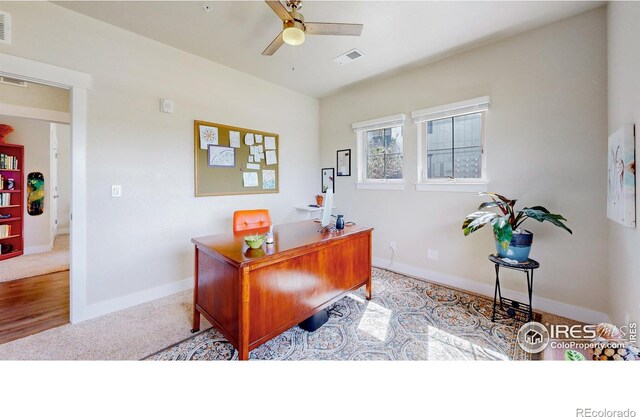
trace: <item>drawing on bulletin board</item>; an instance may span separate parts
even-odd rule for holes
[[[208,165],[211,167],[235,167],[235,153],[234,148],[215,145],[208,145]]]
[[[279,134],[203,121],[194,120],[194,142],[195,196],[204,196],[269,193],[279,193]]]

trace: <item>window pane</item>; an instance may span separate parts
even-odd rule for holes
[[[387,154],[385,157],[385,178],[390,179],[402,179],[402,154],[398,153],[393,154]]]
[[[453,176],[452,161],[453,150],[452,129],[452,118],[446,118],[427,122],[427,168],[428,178],[445,178]]]
[[[367,160],[367,173],[366,177],[369,179],[384,179],[384,154],[377,155],[373,155],[369,154]]]
[[[403,148],[402,127],[391,128],[368,131],[366,135],[367,155],[366,161],[367,165],[366,170],[366,179],[402,179],[402,158]]]
[[[379,154],[384,153],[384,148],[385,144],[384,137],[384,130],[374,130],[367,132],[367,148],[368,154]]]
[[[481,178],[481,172],[482,143],[481,134],[481,113],[477,113],[467,115],[454,117],[454,153],[453,160],[455,178]]]
[[[427,178],[482,178],[482,113],[471,114],[436,120],[427,122],[426,128],[427,168]]]

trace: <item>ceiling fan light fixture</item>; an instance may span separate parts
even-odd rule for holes
[[[285,27],[282,34],[284,42],[290,45],[295,46],[302,44],[305,40],[305,36],[304,27],[302,23],[295,21],[285,23]]]

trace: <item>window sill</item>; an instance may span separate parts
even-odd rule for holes
[[[405,182],[358,182],[360,183],[355,183],[356,189],[367,190],[404,190],[405,186]]]
[[[486,182],[480,183],[460,183],[449,182],[445,183],[415,183],[416,191],[425,191],[448,192],[484,192],[488,191],[488,185]]]

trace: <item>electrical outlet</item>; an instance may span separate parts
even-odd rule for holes
[[[390,241],[389,246],[391,249],[395,251],[396,249],[396,242],[394,241]]]
[[[121,197],[122,195],[122,189],[121,185],[112,185],[111,190],[111,197]]]
[[[438,251],[434,249],[428,249],[428,259],[431,260],[438,260]]]

